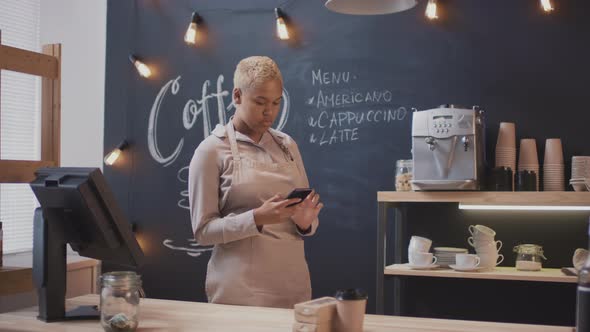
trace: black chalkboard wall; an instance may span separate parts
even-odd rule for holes
[[[590,3],[585,0],[560,1],[554,14],[543,14],[537,0],[459,0],[442,2],[441,20],[429,23],[423,14],[426,1],[422,1],[415,9],[392,15],[362,17],[337,14],[324,9],[323,1],[291,1],[283,8],[297,37],[287,43],[276,39],[273,8],[280,2],[260,0],[238,1],[221,0],[179,1],[108,1],[105,131],[105,152],[125,138],[132,143],[120,163],[104,170],[130,220],[137,224],[137,235],[150,262],[140,270],[149,297],[204,301],[204,281],[209,252],[191,242],[191,228],[187,203],[187,169],[194,150],[211,128],[235,111],[230,107],[233,71],[238,60],[249,55],[268,55],[276,60],[283,72],[285,88],[284,122],[278,124],[299,143],[311,183],[321,195],[325,205],[318,234],[306,241],[306,251],[311,271],[314,297],[329,295],[340,287],[363,287],[374,299],[376,235],[376,191],[393,189],[395,160],[410,158],[411,108],[428,109],[444,103],[481,106],[487,113],[488,155],[492,157],[499,121],[516,121],[518,137],[537,137],[541,157],[545,138],[562,137],[568,165],[571,155],[590,154],[587,99],[590,73]],[[573,285],[424,278],[407,278],[406,315],[564,324],[573,324],[575,289]],[[574,248],[587,246],[585,214],[509,214],[466,213],[449,204],[409,206],[410,233],[429,236],[439,245],[466,246],[467,225],[482,222],[498,229],[498,238],[504,241],[505,266],[514,264],[513,244],[530,242],[545,245],[548,267],[568,266]],[[190,48],[182,40],[193,10],[197,10],[204,19],[206,44]],[[156,72],[150,80],[139,77],[127,57],[132,53],[144,59]],[[386,298],[389,302],[393,296],[389,289]],[[375,310],[371,300],[368,311]]]

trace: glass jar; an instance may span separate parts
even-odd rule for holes
[[[135,331],[138,325],[138,321],[140,294],[142,294],[141,281],[141,276],[131,271],[117,271],[105,273],[101,276],[101,294],[100,298],[101,324],[106,332],[122,332]]]
[[[397,160],[396,165],[395,185],[396,191],[411,191],[412,189],[410,180],[411,181],[413,177],[413,160]]]
[[[513,251],[516,252],[516,269],[526,271],[536,271],[541,270],[542,266],[542,259],[548,259],[544,256],[542,246],[537,245],[533,244],[522,244],[514,247]]]

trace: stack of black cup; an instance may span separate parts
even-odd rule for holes
[[[497,167],[491,169],[488,184],[488,190],[493,191],[538,191],[536,180],[537,176],[536,172],[523,170],[524,171],[518,171],[513,177],[513,170],[509,167]]]
[[[502,166],[503,167],[498,167],[492,168],[489,180],[489,184],[488,189],[491,191],[513,191],[513,173],[511,168]]]
[[[533,171],[529,171],[523,170],[516,173],[515,182],[515,191],[538,191],[537,184],[537,174]]]

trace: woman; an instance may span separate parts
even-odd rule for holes
[[[304,199],[284,199],[293,188],[309,186],[300,153],[296,144],[290,136],[270,128],[279,113],[282,96],[283,83],[280,71],[271,58],[258,56],[243,59],[237,65],[234,75],[233,101],[237,110],[226,126],[219,125],[197,148],[189,166],[189,193],[192,227],[196,241],[202,245],[215,245],[207,268],[206,291],[209,301],[215,303],[290,308],[296,303],[309,300],[311,296],[309,272],[305,258],[303,236],[313,235],[318,227],[318,215],[323,206],[317,193],[313,192]],[[292,207],[287,205],[300,202]]]

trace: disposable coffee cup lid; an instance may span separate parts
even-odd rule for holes
[[[336,293],[334,297],[338,300],[366,300],[368,297],[367,293],[364,290],[360,289],[354,289],[350,288],[352,289],[346,289],[338,290]]]

